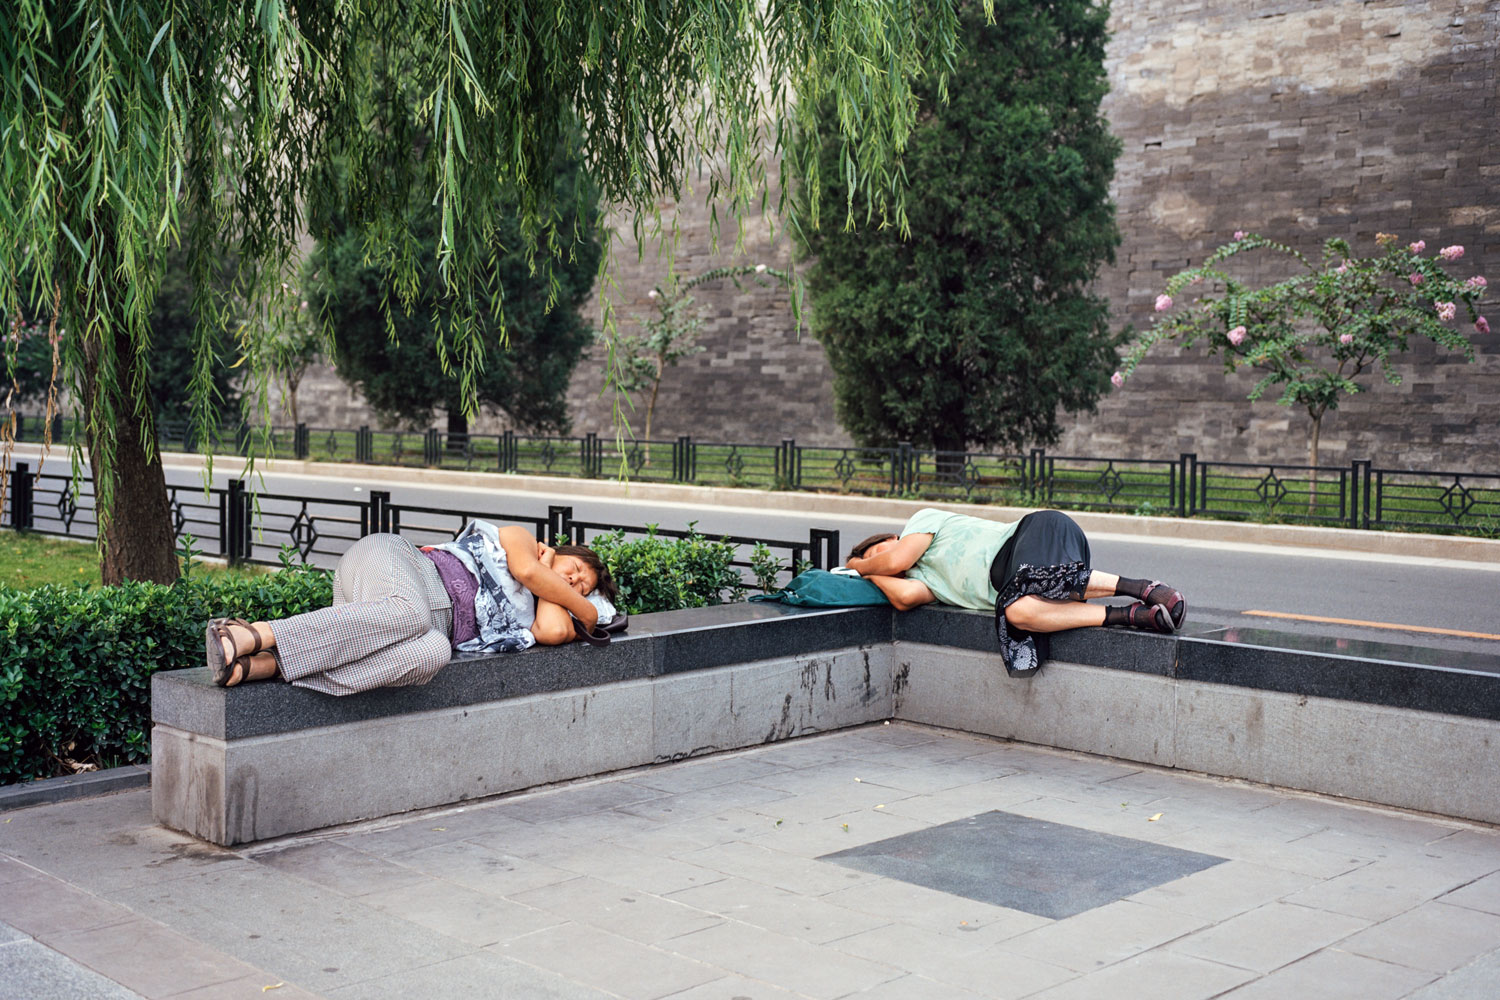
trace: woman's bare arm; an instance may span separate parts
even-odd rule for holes
[[[564,579],[538,559],[538,542],[530,533],[519,527],[507,526],[500,529],[500,541],[505,551],[510,572],[518,581],[538,598],[538,627],[554,641],[546,644],[558,644],[572,639],[573,631],[570,622],[565,632],[555,635],[560,630],[548,628],[542,621],[543,606],[549,602],[565,613],[570,613],[591,629],[597,624],[598,612],[592,604],[570,587]],[[533,632],[541,643],[542,639],[536,627]],[[548,620],[554,616],[549,611]]]
[[[568,610],[561,605],[538,597],[535,619],[531,627],[531,632],[539,645],[560,645],[573,641],[576,637],[575,628]]]
[[[927,586],[919,581],[902,577],[872,575],[863,577],[875,585],[887,598],[897,611],[907,611],[924,604],[935,602],[936,598]]]
[[[913,566],[927,550],[933,538],[932,533],[913,533],[900,538],[896,544],[887,550],[867,558],[852,557],[845,563],[848,567],[857,571],[863,576],[869,577],[874,575],[892,577],[898,576]]]

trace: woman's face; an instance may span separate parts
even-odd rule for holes
[[[864,558],[871,558],[887,551],[896,546],[899,540],[895,538],[891,538],[874,544],[868,548],[864,554]]]
[[[596,571],[579,558],[571,555],[557,555],[554,560],[552,568],[577,592],[582,596],[586,596],[594,590],[598,583],[598,577]]]

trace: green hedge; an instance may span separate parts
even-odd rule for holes
[[[254,576],[194,576],[167,586],[145,583],[86,589],[51,585],[28,591],[0,589],[0,784],[73,772],[72,761],[108,766],[145,761],[149,757],[150,675],[157,671],[199,666],[204,662],[204,627],[208,618],[232,614],[252,620],[277,619],[331,604],[331,576],[325,572],[291,565],[279,573]],[[652,535],[628,540],[619,532],[590,539],[621,588],[620,605],[631,614],[742,601],[746,588],[732,564],[735,546],[696,535],[681,540]]]
[[[618,531],[588,538],[587,545],[596,551],[608,567],[620,591],[619,606],[631,615],[744,601],[746,589],[738,571],[730,565],[736,550],[732,543],[711,540],[695,533],[686,538],[669,538],[657,535],[652,531],[645,536],[628,540]]]
[[[331,577],[323,571],[297,568],[267,575],[190,577],[169,586],[139,582],[94,589],[48,586],[28,591],[0,590],[0,784],[72,772],[65,760],[112,765],[145,761],[149,754],[150,674],[204,664],[204,626],[209,617],[232,614],[260,621],[308,611],[331,603]]]

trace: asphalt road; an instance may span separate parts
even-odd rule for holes
[[[1193,629],[1227,625],[1242,629],[1266,629],[1329,640],[1420,645],[1500,656],[1500,565],[1363,554],[1308,548],[1154,539],[1098,533],[1090,535],[1094,567],[1108,572],[1166,580],[1186,593]],[[900,524],[873,518],[577,496],[547,496],[536,492],[450,487],[278,474],[264,476],[259,491],[332,500],[365,499],[371,489],[388,489],[397,504],[458,509],[475,516],[506,514],[545,518],[548,503],[570,504],[578,520],[679,529],[694,521],[703,533],[805,541],[812,527],[839,531],[841,556],[855,541],[881,530],[898,530]],[[260,557],[272,555],[301,506],[268,501],[262,504],[267,533]],[[340,534],[358,537],[358,522],[341,522],[341,511],[314,506],[322,549],[341,550]],[[202,474],[191,469],[168,469],[169,485],[180,487],[185,505],[201,501]],[[412,514],[404,521],[454,531],[461,519]],[[1255,615],[1248,611],[1372,623],[1353,625]],[[219,464],[214,485],[222,485],[233,471]],[[313,560],[328,566],[332,558],[324,554]],[[216,550],[217,539],[204,550]]]

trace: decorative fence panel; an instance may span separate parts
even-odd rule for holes
[[[904,442],[880,448],[804,446],[789,438],[774,444],[698,442],[686,435],[673,440],[620,440],[605,436],[458,435],[437,430],[391,431],[356,428],[275,427],[266,432],[231,426],[199,441],[187,426],[163,422],[158,429],[162,449],[243,453],[268,441],[274,454],[321,461],[368,463],[585,478],[624,477],[632,481],[828,492],[1190,517],[1194,516],[1500,536],[1500,474],[1376,468],[1370,459],[1320,469],[1294,464],[1208,461],[1188,452],[1173,460],[1051,455],[1039,447],[1024,455],[923,450]],[[45,430],[41,418],[21,416],[17,423],[17,441],[41,441]],[[61,503],[57,518],[43,520],[55,534],[68,517],[54,486],[46,501]],[[74,426],[59,416],[51,427],[54,442],[67,442]]]
[[[839,531],[811,528],[805,540],[784,540],[577,520],[570,506],[551,505],[544,514],[435,507],[394,503],[388,491],[372,491],[366,500],[324,499],[250,491],[243,480],[233,479],[223,488],[169,487],[169,503],[176,537],[195,553],[223,558],[229,563],[279,564],[284,550],[296,561],[328,568],[357,539],[376,532],[398,533],[420,545],[450,541],[473,519],[524,526],[538,538],[581,543],[601,533],[620,531],[629,537],[653,533],[674,538],[698,534],[737,545],[739,551],[733,563],[753,588],[749,550],[764,544],[788,571],[804,563],[829,570],[839,563]],[[0,474],[4,503],[0,508],[0,527],[89,540],[97,537],[96,509],[86,480],[76,494],[71,475],[33,473],[28,463],[19,463],[7,474]]]

